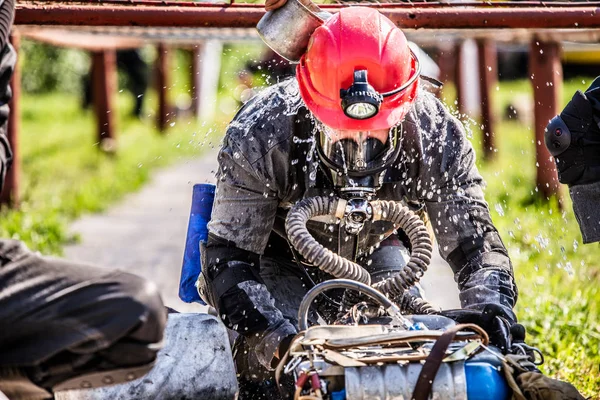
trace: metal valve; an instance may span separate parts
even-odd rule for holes
[[[367,199],[361,198],[354,198],[347,201],[344,217],[344,225],[347,233],[355,235],[359,233],[363,228],[365,221],[372,219],[373,213],[372,208]]]

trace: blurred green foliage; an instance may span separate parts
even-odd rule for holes
[[[237,86],[237,70],[243,68],[248,45],[229,45],[223,55],[223,67],[219,81],[221,89],[214,119],[210,121],[197,121],[182,109],[182,116],[172,121],[167,135],[160,134],[155,127],[157,96],[152,88],[146,94],[142,121],[129,115],[129,111],[133,106],[133,95],[121,90],[116,99],[117,153],[112,155],[100,152],[97,147],[95,120],[92,110],[81,110],[81,91],[75,84],[60,83],[54,78],[39,76],[37,89],[24,91],[21,98],[21,123],[20,138],[22,171],[21,192],[22,205],[18,210],[3,208],[0,212],[0,237],[10,237],[22,240],[32,249],[51,254],[60,254],[63,245],[77,239],[68,233],[68,222],[87,212],[100,212],[125,195],[140,188],[149,178],[154,168],[199,155],[207,149],[218,146],[225,126],[239,105],[233,100],[230,88]],[[191,98],[190,55],[184,51],[175,51],[172,60],[173,71],[168,93],[171,104],[179,106],[188,105]],[[28,70],[33,65],[43,68],[43,54],[65,56],[65,51],[23,40],[23,52],[20,59],[23,71],[22,85],[36,73]],[[54,58],[45,59],[47,76],[60,74]],[[79,83],[86,70],[82,69],[76,73],[72,70],[70,79]],[[150,46],[147,57],[151,60],[156,54]]]
[[[67,93],[77,93],[81,91],[81,78],[89,70],[90,60],[89,55],[83,51],[72,49],[61,48],[25,39],[21,43],[19,52],[22,69],[22,88],[25,93],[46,93],[54,91],[59,91]]]

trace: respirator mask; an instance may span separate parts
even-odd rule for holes
[[[377,190],[381,187],[386,170],[396,161],[400,150],[400,142],[402,135],[402,125],[388,129],[369,131],[335,130],[319,123],[318,130],[317,151],[321,162],[326,168],[330,172],[334,187],[339,197],[347,201],[346,211],[343,220],[346,232],[350,234],[356,234],[363,229],[365,221],[370,220],[372,216],[372,210],[368,202],[374,200]]]
[[[331,175],[334,186],[340,197],[345,198],[362,197],[371,198],[381,186],[385,172],[396,160],[400,151],[400,141],[402,137],[402,125],[383,130],[366,131],[336,130],[330,128],[319,122],[318,127],[317,150],[319,158]]]

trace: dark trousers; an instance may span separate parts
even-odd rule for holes
[[[145,279],[120,271],[89,267],[58,259],[41,256],[28,250],[22,243],[12,240],[0,240],[0,367],[22,367],[37,384],[49,388],[62,380],[92,371],[148,364],[154,360],[160,347],[166,322],[166,312],[156,287]]]

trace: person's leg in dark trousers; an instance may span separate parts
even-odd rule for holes
[[[122,50],[117,52],[117,62],[120,69],[126,73],[128,90],[133,94],[135,103],[133,113],[136,117],[140,118],[142,115],[144,96],[148,86],[149,78],[149,68],[145,61],[143,60],[139,49],[133,49],[129,50]]]
[[[38,385],[48,389],[68,379],[91,372],[112,370],[152,364],[160,347],[166,322],[166,312],[156,288],[152,283],[134,275],[118,271],[84,266],[58,259],[43,257],[28,250],[22,243],[12,240],[0,240],[0,338],[0,367],[17,367]]]
[[[282,313],[296,328],[298,324],[297,316],[300,303],[304,296],[311,286],[307,283],[299,266],[287,257],[268,257],[262,256],[261,261],[260,275],[272,296],[276,306]],[[261,365],[253,351],[246,343],[243,337],[239,335],[234,345],[234,354],[239,386],[240,400],[277,400],[283,398],[276,384],[273,372],[268,370]],[[312,313],[310,317],[311,323],[316,323],[316,314]],[[283,385],[293,386],[293,382],[282,382]]]
[[[382,241],[377,249],[360,264],[370,273],[372,280],[372,284],[388,278],[405,268],[410,258],[410,251],[402,240],[395,235],[394,234]],[[418,283],[409,289],[410,293],[418,297],[423,298],[423,292],[421,287]]]

